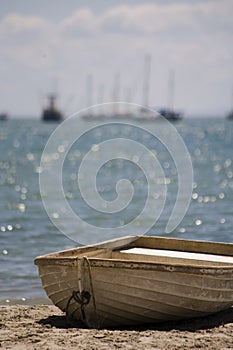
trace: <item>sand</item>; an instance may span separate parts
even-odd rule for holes
[[[0,349],[6,349],[25,350],[40,349],[44,350],[71,349],[105,350],[116,349],[133,350],[170,349],[174,350],[179,349],[211,349],[218,350],[233,349],[233,308],[208,317],[204,319],[187,320],[174,323],[168,323],[161,325],[154,325],[137,327],[126,329],[106,329],[100,330],[92,329],[88,329],[74,321],[66,318],[64,314],[54,306],[43,305],[29,306],[15,305],[13,306],[0,306]]]

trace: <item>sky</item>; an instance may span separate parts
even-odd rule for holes
[[[188,116],[224,116],[233,106],[233,0],[227,0],[168,0],[153,1],[131,0],[68,0],[0,0],[0,113],[5,111],[14,117],[21,116],[39,118],[48,93],[55,91],[58,95],[58,105],[67,116],[91,104],[96,104],[116,100],[143,104],[144,57],[151,57],[148,101],[150,106],[169,106],[169,78],[173,71],[174,81],[174,107]]]

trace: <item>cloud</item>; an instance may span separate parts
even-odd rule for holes
[[[29,44],[33,41],[37,40],[41,37],[42,38],[51,28],[52,24],[51,24],[43,19],[38,17],[31,17],[23,16],[15,13],[7,16],[1,21],[0,26],[0,36],[1,40],[5,40],[5,45],[8,41],[9,44],[20,45],[25,44],[25,45]]]
[[[122,89],[129,85],[133,86],[135,91],[140,89],[137,82],[142,81],[143,59],[144,54],[150,52],[153,58],[153,65],[151,74],[152,86],[151,101],[155,98],[152,90],[156,91],[156,100],[164,102],[166,98],[167,71],[172,67],[176,68],[180,83],[176,85],[182,87],[177,92],[177,103],[184,103],[185,108],[195,110],[197,100],[191,97],[206,94],[206,104],[203,108],[211,108],[211,96],[221,95],[217,100],[224,105],[223,95],[227,87],[227,79],[233,75],[233,66],[232,62],[233,50],[232,44],[233,24],[232,18],[233,4],[231,0],[220,1],[177,2],[166,4],[157,4],[153,2],[130,5],[115,6],[98,13],[93,12],[90,8],[79,8],[69,16],[56,21],[45,19],[40,16],[32,16],[15,13],[8,14],[0,22],[1,67],[0,74],[2,80],[7,78],[8,90],[12,87],[13,94],[20,85],[19,97],[22,92],[22,85],[26,92],[30,87],[26,84],[34,84],[34,90],[52,76],[57,76],[62,83],[62,89],[67,90],[77,89],[77,95],[82,96],[79,100],[83,100],[85,76],[92,71],[95,77],[95,84],[99,85],[104,82],[106,89],[111,90],[114,83],[114,77],[118,70],[121,74]],[[25,75],[25,82],[18,84],[16,80]],[[140,91],[135,97],[135,102],[140,102]]]
[[[86,8],[84,8],[71,15],[70,17],[66,18],[60,22],[59,27],[63,35],[67,36],[76,37],[80,37],[84,36],[84,37],[95,34],[97,27],[96,29],[97,23],[97,18],[90,9]]]

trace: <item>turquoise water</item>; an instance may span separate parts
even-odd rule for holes
[[[48,216],[42,203],[39,185],[40,161],[46,143],[57,125],[43,123],[36,120],[11,120],[0,124],[0,303],[11,304],[17,301],[24,303],[40,302],[47,299],[40,285],[37,269],[33,262],[36,256],[77,246],[82,240],[81,235],[86,234],[78,226],[76,242],[72,241],[58,230]],[[233,122],[225,119],[212,119],[185,119],[173,125],[182,137],[191,156],[194,174],[192,199],[185,217],[172,233],[165,236],[214,241],[233,242]],[[161,184],[157,181],[156,203],[160,204],[165,199],[165,205],[159,218],[149,231],[150,235],[164,235],[166,226],[177,196],[177,174],[175,164],[167,149],[147,133],[135,129],[115,125],[110,128],[97,128],[91,133],[87,133],[71,147],[63,164],[63,182],[65,196],[71,207],[84,221],[98,227],[115,228],[129,222],[140,213],[147,199],[147,179],[143,171],[132,162],[118,159],[107,162],[98,172],[96,183],[97,189],[104,200],[113,201],[116,197],[116,182],[126,177],[134,186],[134,194],[129,205],[118,212],[111,214],[93,210],[82,198],[78,186],[77,175],[80,164],[89,150],[98,151],[99,142],[116,137],[132,139],[143,144],[155,153],[165,175],[165,184]],[[153,222],[153,213],[157,213],[156,208],[151,208],[148,218],[137,223],[137,233],[144,230],[148,221]],[[163,132],[167,126],[162,123],[150,122],[140,124],[152,130]],[[90,174],[94,171],[95,161],[90,166]],[[91,127],[91,123],[80,119],[80,125],[87,123]],[[64,144],[57,151],[63,153]],[[167,193],[162,192],[166,184]],[[102,237],[95,237],[99,242]],[[59,205],[56,198],[54,204]],[[67,228],[70,222],[66,222]]]

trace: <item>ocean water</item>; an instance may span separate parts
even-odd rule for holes
[[[114,124],[106,126],[96,127],[71,144],[63,163],[62,172],[64,196],[70,207],[83,222],[98,228],[105,228],[109,233],[109,237],[117,236],[118,228],[132,222],[135,217],[140,218],[134,222],[135,234],[145,233],[149,226],[148,234],[155,235],[212,241],[233,242],[233,122],[222,119],[198,119],[185,119],[172,125],[183,140],[191,157],[193,171],[192,196],[187,212],[177,227],[171,233],[164,233],[177,197],[178,187],[186,184],[180,184],[173,151],[169,152],[166,146],[155,135],[165,135],[169,141],[170,132],[166,122],[137,122],[137,127]],[[48,215],[43,204],[39,184],[39,176],[43,170],[41,166],[41,157],[46,144],[56,128],[57,124],[47,124],[37,120],[10,120],[5,122],[0,122],[0,303],[6,305],[18,302],[25,304],[48,302],[40,282],[37,269],[33,262],[35,257],[47,253],[74,247],[89,241],[85,227],[72,220],[60,219],[60,223],[63,227],[64,234],[56,227],[56,219],[59,219],[59,209],[64,205],[54,190],[52,221]],[[138,158],[137,147],[131,160],[123,159],[110,159],[118,146],[108,146],[101,150],[99,144],[119,137],[118,145],[124,146],[122,139],[132,140],[138,144],[142,144],[155,155],[157,172],[151,174],[152,180],[148,180],[146,162],[143,167],[138,166]],[[117,199],[117,183],[122,179],[127,179],[128,183],[122,183],[122,199],[123,207],[107,211],[99,209],[98,204],[100,200],[95,191],[91,192],[89,180],[96,173],[96,188],[103,201],[102,205]],[[93,205],[97,204],[95,211],[86,201],[79,187],[78,174],[81,165],[90,150],[94,158],[88,163],[88,174],[80,179]],[[46,158],[48,163],[57,159],[66,152],[68,142],[67,137],[60,144],[55,152]],[[154,203],[143,217],[139,216],[147,202],[148,196],[153,196]],[[79,124],[82,129],[91,128],[93,122],[80,119]],[[102,241],[101,230],[91,234],[93,241]],[[185,174],[187,165],[184,160],[179,171]],[[106,160],[99,169],[99,158]],[[152,193],[147,189],[152,185]]]

